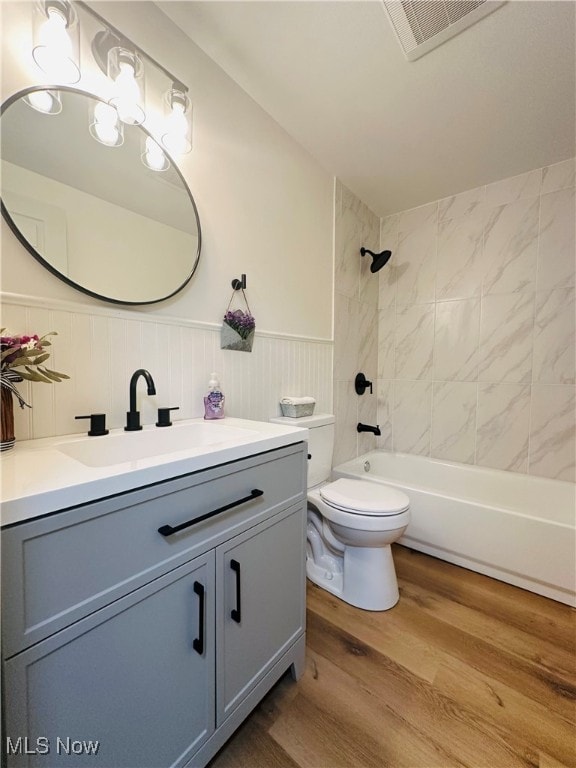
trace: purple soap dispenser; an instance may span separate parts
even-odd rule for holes
[[[220,388],[220,384],[216,373],[212,373],[208,386],[208,392],[204,399],[204,404],[205,410],[204,419],[209,420],[224,418],[224,404],[225,398]]]

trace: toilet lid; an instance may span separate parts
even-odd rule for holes
[[[409,508],[409,499],[407,495],[395,488],[377,483],[372,483],[360,480],[341,478],[324,486],[320,490],[320,496],[328,504],[352,513],[380,515],[397,514]]]

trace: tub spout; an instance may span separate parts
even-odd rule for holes
[[[361,423],[357,423],[357,432],[361,433],[364,432],[370,432],[377,436],[381,436],[381,432],[379,426],[379,425],[374,426]]]

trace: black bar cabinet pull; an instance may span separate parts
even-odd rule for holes
[[[230,567],[236,574],[236,608],[231,610],[231,617],[235,622],[240,623],[241,621],[241,586],[240,563],[232,558],[230,561]]]
[[[259,497],[265,493],[259,489],[253,489],[249,495],[214,510],[203,515],[176,526],[166,525],[162,526],[157,530],[160,534],[166,537],[199,523],[220,513]]]
[[[195,580],[193,590],[199,597],[199,624],[198,637],[193,639],[193,648],[199,655],[203,655],[204,651],[205,629],[204,623],[205,605],[205,587],[199,582]]]

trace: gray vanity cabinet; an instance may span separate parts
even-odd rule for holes
[[[304,629],[304,603],[301,597],[305,584],[305,571],[303,537],[303,516],[298,512],[292,511],[273,524],[240,535],[218,548],[216,555],[217,582],[221,580],[223,599],[217,618],[217,638],[219,673],[217,680],[217,720],[218,726],[230,715],[262,675],[288,650]]]
[[[213,734],[215,652],[213,631],[214,623],[214,553],[209,553],[143,587],[9,660],[5,665],[5,685],[9,695],[6,728],[15,755],[8,755],[8,765],[52,768],[94,766],[105,768],[155,768],[182,764]],[[194,650],[194,640],[200,636],[200,598],[194,589],[199,583],[206,592],[202,654]],[[27,736],[27,755],[17,748],[17,736]],[[98,743],[97,754],[81,746]]]
[[[206,764],[266,692],[289,667],[297,678],[303,669],[305,634],[305,523],[306,454],[301,443],[8,528],[2,541],[3,599],[3,659],[4,757],[6,768],[84,768],[198,768]],[[167,524],[183,529],[164,537],[160,530]]]

